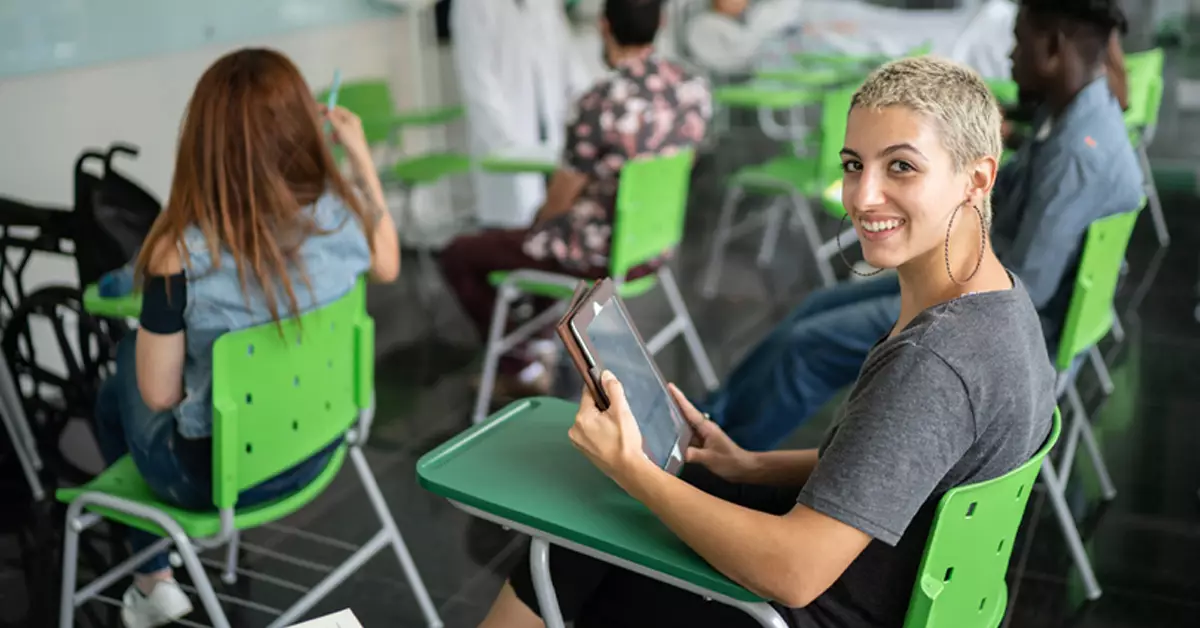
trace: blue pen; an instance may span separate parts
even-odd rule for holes
[[[329,91],[327,103],[327,109],[331,112],[336,107],[341,80],[341,76],[340,69],[335,69],[334,77]],[[330,124],[327,119],[325,126],[327,133],[330,129]]]

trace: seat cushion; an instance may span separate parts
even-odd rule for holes
[[[56,491],[56,498],[63,503],[70,503],[85,493],[97,492],[160,510],[175,520],[190,538],[205,538],[217,535],[221,529],[218,511],[192,511],[165,503],[154,494],[141,475],[130,456],[126,455],[84,486],[62,489]],[[299,491],[288,496],[244,509],[236,509],[234,526],[238,529],[251,528],[277,520],[297,510],[311,501],[324,490],[340,470],[346,456],[346,446],[342,445],[334,453],[325,469],[314,481]],[[165,532],[154,523],[108,507],[88,506],[87,509],[112,520],[162,536]]]

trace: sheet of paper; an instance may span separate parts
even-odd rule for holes
[[[339,612],[292,626],[291,628],[363,628],[362,624],[358,621],[356,617],[350,609],[346,609]]]

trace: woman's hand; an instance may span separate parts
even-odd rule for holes
[[[643,451],[643,439],[638,425],[630,410],[622,385],[611,372],[605,371],[601,377],[601,383],[610,403],[608,410],[600,411],[589,389],[585,386],[574,424],[568,433],[573,444],[607,475],[628,491],[629,475],[645,467],[656,468]]]
[[[685,455],[686,462],[701,464],[717,475],[731,482],[744,482],[751,471],[754,460],[753,454],[737,445],[718,425],[698,410],[694,406],[674,384],[669,384],[669,388],[684,416],[693,429],[693,439]]]
[[[356,169],[367,166],[373,169],[369,146],[364,133],[361,121],[358,116],[343,107],[338,106],[330,110],[326,105],[321,105],[322,114],[330,123],[333,129],[334,141],[345,149],[348,158]]]

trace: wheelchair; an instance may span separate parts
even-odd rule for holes
[[[104,150],[88,149],[75,161],[73,207],[42,206],[0,196],[0,343],[43,465],[39,477],[48,495],[39,502],[16,480],[18,472],[4,474],[14,480],[3,487],[6,517],[0,527],[0,535],[13,536],[19,545],[28,607],[16,625],[51,625],[57,616],[58,559],[50,559],[60,552],[64,511],[51,495],[58,486],[84,483],[93,475],[63,454],[60,444],[70,426],[86,430],[85,439],[92,439],[91,423],[100,382],[112,371],[116,345],[130,329],[126,321],[92,316],[83,309],[83,287],[98,281],[103,274],[125,265],[136,252],[162,208],[157,199],[113,167],[115,157],[136,157],[138,148],[117,142]],[[48,263],[56,257],[71,258],[79,280],[77,285],[55,283],[28,290],[27,266],[36,254]],[[124,554],[120,536],[94,534],[79,546],[83,564],[97,570]],[[97,609],[85,609],[92,625],[116,625],[116,612],[98,616]],[[10,446],[6,439],[0,438],[0,449]]]
[[[73,484],[87,481],[91,475],[61,453],[59,443],[73,418],[89,428],[99,384],[112,368],[116,345],[129,330],[126,321],[92,316],[83,309],[83,287],[98,281],[103,274],[125,265],[136,252],[162,206],[148,191],[112,167],[117,156],[137,157],[138,148],[118,142],[105,150],[86,149],[74,164],[74,207],[66,208],[34,205],[0,196],[0,346],[9,365],[43,463],[50,491],[62,481]],[[27,266],[35,253],[72,257],[79,281],[77,285],[49,284],[27,291]]]

